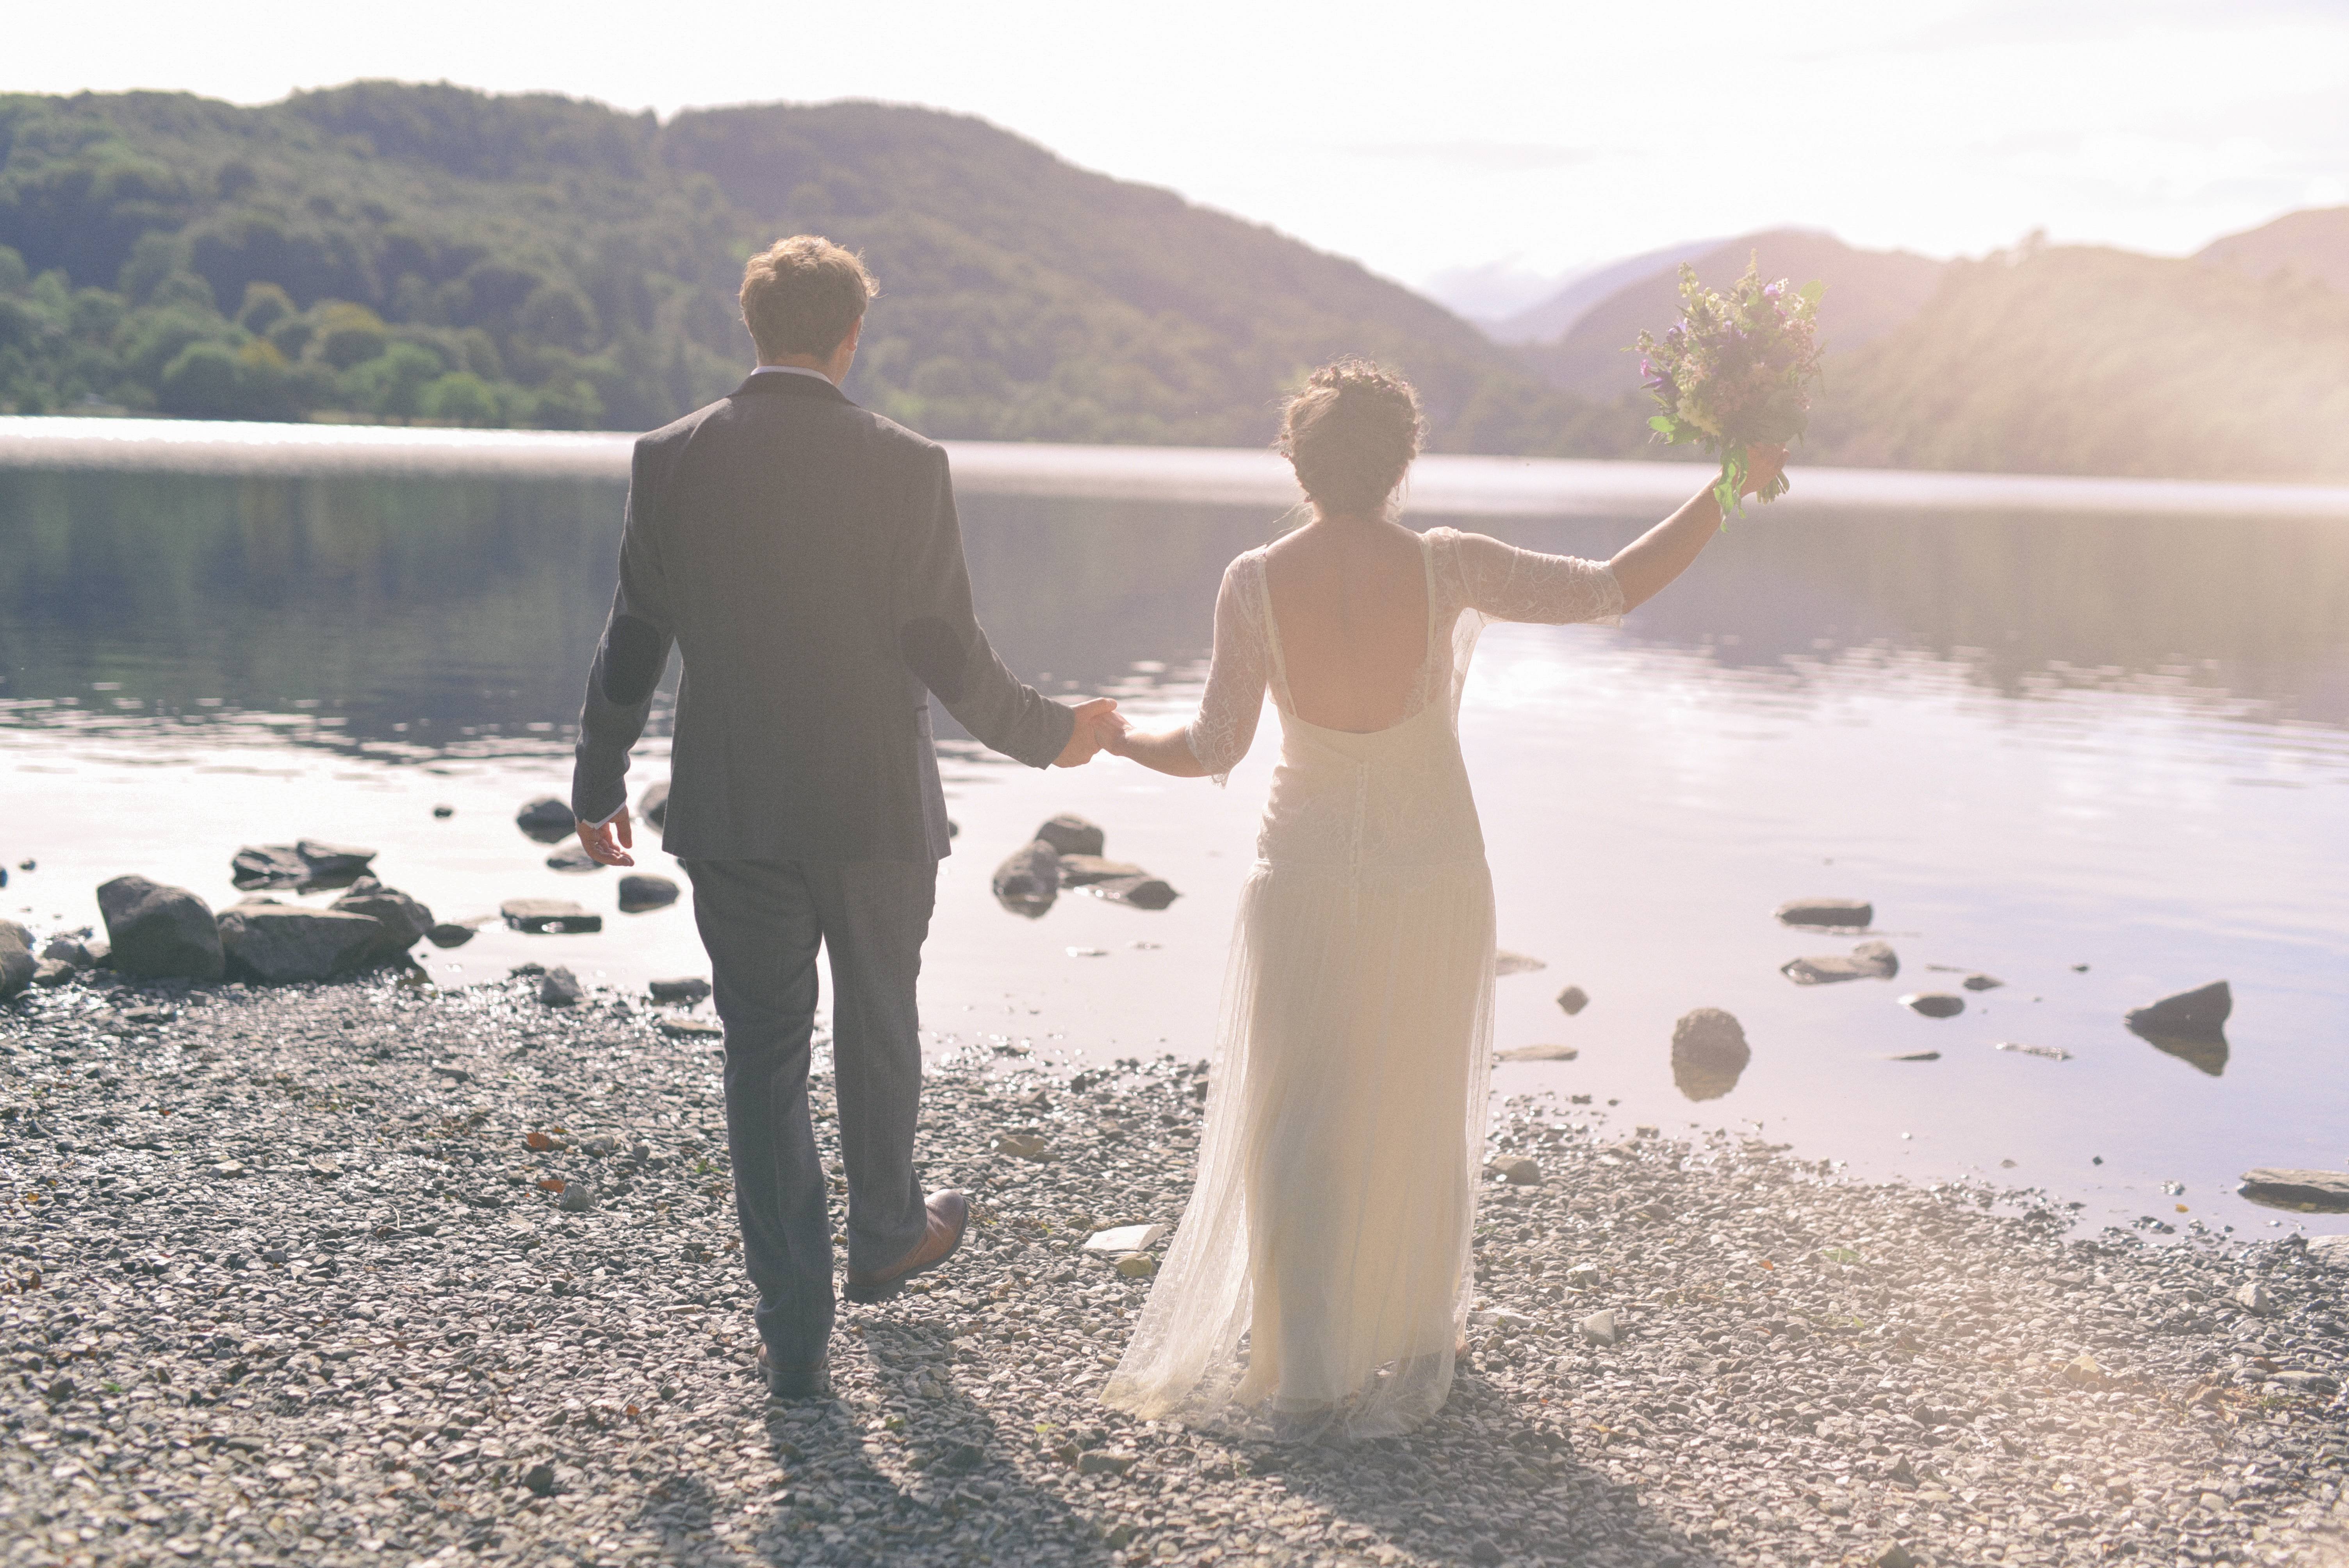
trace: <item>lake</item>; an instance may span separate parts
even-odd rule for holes
[[[1736,1127],[1870,1174],[2037,1186],[2077,1205],[2083,1226],[2349,1229],[2342,1216],[2279,1216],[2230,1195],[2250,1165],[2349,1166],[2349,524],[2251,501],[2211,516],[2159,499],[2034,511],[1956,488],[1925,511],[1846,490],[1806,505],[1801,471],[1794,499],[1733,524],[1683,581],[1619,629],[1495,627],[1479,651],[1462,724],[1495,877],[1502,944],[1547,966],[1501,979],[1498,1047],[1572,1046],[1575,1060],[1503,1065],[1498,1090],[1587,1094],[1611,1128]],[[228,859],[239,846],[309,837],[375,846],[378,873],[450,920],[481,919],[511,896],[573,897],[606,914],[602,934],[533,938],[489,924],[466,946],[418,953],[442,985],[492,979],[529,958],[633,988],[653,975],[707,973],[687,907],[620,914],[611,873],[558,874],[512,821],[525,799],[567,791],[569,731],[610,590],[621,488],[591,477],[407,477],[148,471],[0,467],[0,909],[42,931],[94,922],[96,883],[134,871],[233,903]],[[924,984],[925,1021],[936,1049],[1000,1045],[1065,1061],[1206,1053],[1228,933],[1275,748],[1271,724],[1227,789],[1164,779],[1121,761],[1039,774],[946,742],[958,852],[947,863]],[[1009,665],[1053,693],[1113,693],[1140,719],[1184,715],[1195,701],[1222,565],[1273,531],[1282,510],[1244,462],[1225,490],[1133,482],[1023,495],[1017,476],[971,487],[962,508],[981,614]],[[1070,892],[1035,922],[997,907],[988,873],[1048,815],[1067,810],[1103,824],[1112,857],[1143,862],[1183,892],[1171,910],[1149,913]],[[1415,525],[1454,520],[1534,548],[1605,556],[1646,523],[1626,489],[1549,517],[1522,495],[1490,507],[1466,459],[1421,486]],[[1781,926],[1775,906],[1814,893],[1870,899],[1899,978],[1801,988],[1778,966],[1856,940]],[[2221,977],[2236,996],[2225,1054],[2170,1055],[2122,1028],[2126,1008]],[[1753,1051],[1734,1082],[1675,1082],[1672,1022],[1701,1005],[1735,1013]],[[1966,1010],[1933,1020],[1899,1005],[1911,990],[1957,991]],[[631,782],[666,776],[661,716]],[[1568,984],[1590,997],[1574,1016],[1552,1000]],[[682,875],[640,842],[642,869]]]

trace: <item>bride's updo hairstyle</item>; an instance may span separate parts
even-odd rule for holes
[[[1421,449],[1424,429],[1419,401],[1410,384],[1368,361],[1349,356],[1313,371],[1305,387],[1286,403],[1277,449],[1290,460],[1300,486],[1318,511],[1326,515],[1378,515]]]

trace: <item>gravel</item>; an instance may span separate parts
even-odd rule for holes
[[[656,1012],[603,990],[548,1009],[533,976],[450,992],[393,978],[321,985],[128,985],[99,973],[0,1007],[0,1551],[9,1563],[1483,1563],[2340,1562],[2344,1550],[2349,1271],[2293,1239],[2247,1244],[2198,1232],[2071,1237],[2067,1212],[2035,1191],[1865,1184],[1764,1143],[1609,1129],[1604,1111],[1523,1098],[1500,1105],[1479,1222],[1471,1348],[1447,1409],[1411,1436],[1340,1449],[1250,1446],[1125,1418],[1093,1402],[1166,1243],[1084,1249],[1096,1232],[1177,1220],[1195,1154],[1206,1069],[1169,1057],[1066,1075],[1003,1037],[954,1041],[924,1103],[926,1180],[972,1193],[975,1229],[958,1259],[884,1307],[843,1307],[832,1402],[770,1405],[753,1377],[711,1042],[660,1033]],[[830,1071],[820,1053],[814,1092],[831,1159]]]

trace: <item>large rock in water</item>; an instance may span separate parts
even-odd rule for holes
[[[1105,830],[1080,816],[1063,813],[1050,818],[1038,829],[1034,838],[1050,845],[1057,854],[1100,857],[1105,853]]]
[[[1945,1018],[1958,1016],[1964,1012],[1966,1005],[1963,997],[1953,993],[1939,992],[1920,992],[1907,995],[1898,999],[1900,1005],[1923,1016],[1934,1018]]]
[[[990,886],[995,897],[1007,911],[1031,919],[1039,918],[1054,904],[1060,886],[1059,854],[1052,844],[1040,838],[1008,857],[994,872]]]
[[[665,828],[666,817],[670,789],[670,781],[664,780],[650,785],[640,799],[636,812],[636,819],[656,828]]]
[[[676,903],[680,893],[679,885],[671,879],[653,874],[637,873],[622,876],[618,885],[618,904],[623,913],[636,913],[665,907]]]
[[[383,928],[368,915],[329,909],[322,910],[257,900],[238,903],[220,913],[217,926],[227,964],[235,973],[271,984],[318,982],[354,973],[367,966],[367,955],[383,938]]]
[[[1781,966],[1781,973],[1799,985],[1815,985],[1867,978],[1892,978],[1898,976],[1899,966],[1895,950],[1887,943],[1873,941],[1857,944],[1849,955],[1819,955],[1798,957]]]
[[[2231,992],[2229,983],[2222,979],[2195,989],[2170,995],[2125,1013],[2125,1026],[2144,1037],[2167,1037],[2181,1038],[2222,1039],[2223,1026],[2231,1013]]]
[[[602,917],[570,901],[524,898],[505,901],[501,906],[502,917],[512,929],[527,934],[578,934],[601,932]]]
[[[2349,1212],[2349,1172],[2276,1168],[2256,1168],[2244,1173],[2238,1194],[2254,1203],[2304,1212]]]
[[[364,877],[330,906],[334,911],[364,915],[377,921],[382,931],[378,940],[361,959],[359,967],[370,967],[397,961],[435,927],[431,910],[404,892],[386,887],[372,877]]]
[[[241,890],[276,887],[313,888],[346,885],[365,875],[377,851],[371,849],[304,839],[292,845],[246,846],[232,857],[232,881]]]
[[[1780,922],[1790,925],[1837,928],[1865,928],[1873,923],[1873,903],[1867,901],[1833,898],[1809,898],[1791,901],[1779,906],[1775,914]]]
[[[1061,886],[1074,888],[1124,877],[1141,877],[1149,875],[1144,868],[1139,865],[1108,860],[1099,855],[1062,852],[1059,854],[1059,878]]]
[[[1674,1080],[1681,1092],[1692,1102],[1723,1098],[1733,1088],[1751,1058],[1751,1051],[1739,1021],[1726,1010],[1702,1006],[1683,1016],[1676,1024],[1672,1038],[1671,1059]]]
[[[0,998],[9,997],[23,990],[31,983],[39,968],[40,961],[34,955],[31,932],[14,921],[0,920]]]
[[[2222,1028],[2231,1011],[2231,992],[2228,981],[2222,980],[2166,997],[2124,1014],[2125,1026],[2162,1051],[2182,1059],[2211,1077],[2222,1076],[2230,1052]]]
[[[576,820],[567,804],[553,797],[542,797],[526,803],[517,814],[516,824],[532,841],[543,843],[554,843],[574,832]]]
[[[1181,895],[1164,880],[1145,874],[1113,877],[1091,883],[1085,890],[1091,895],[1147,911],[1159,911],[1166,908]]]
[[[184,889],[156,883],[139,875],[125,875],[100,884],[96,894],[107,929],[113,965],[120,973],[140,977],[218,980],[223,973],[224,958],[219,931],[211,909],[195,894]]]

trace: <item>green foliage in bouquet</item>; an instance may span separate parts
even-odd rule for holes
[[[1819,379],[1821,351],[1816,338],[1816,313],[1825,285],[1815,281],[1795,291],[1783,279],[1765,284],[1759,276],[1758,256],[1725,295],[1706,288],[1688,263],[1679,268],[1682,319],[1658,338],[1643,329],[1633,347],[1640,354],[1643,385],[1662,410],[1647,422],[1666,444],[1697,443],[1721,459],[1721,475],[1713,492],[1724,516],[1742,511],[1738,493],[1748,470],[1751,447],[1789,444],[1807,428],[1811,387]],[[1785,492],[1788,482],[1783,471],[1756,494],[1764,503]]]

